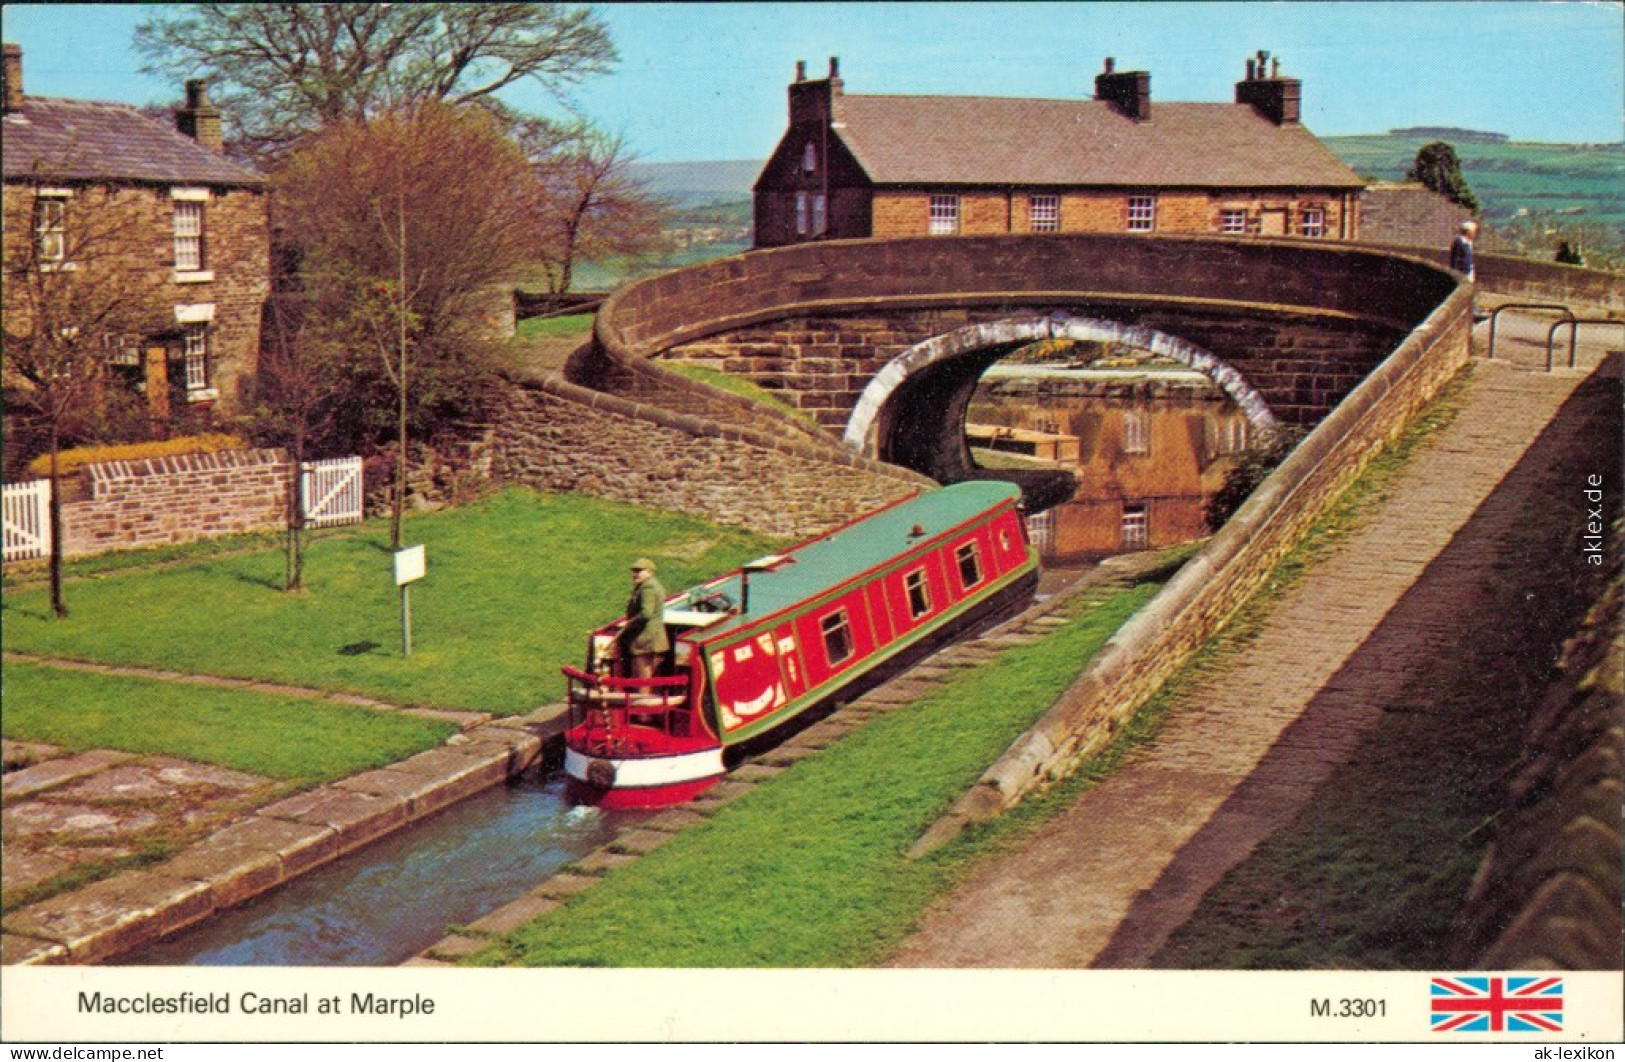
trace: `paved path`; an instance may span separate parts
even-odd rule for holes
[[[1460,415],[1396,481],[1389,499],[1346,542],[1278,600],[1256,639],[1192,686],[1175,706],[1160,738],[1009,855],[982,868],[926,918],[919,933],[900,948],[890,965],[937,967],[1145,967],[1216,881],[1304,807],[1319,783],[1353,751],[1360,739],[1426,665],[1461,640],[1461,620],[1494,598],[1497,567],[1457,550],[1435,565],[1470,519],[1497,543],[1527,532],[1528,506],[1486,505],[1586,374],[1530,372],[1534,343],[1508,344],[1497,363],[1478,363]],[[1406,630],[1350,664],[1403,600]],[[1429,566],[1430,593],[1412,592]]]

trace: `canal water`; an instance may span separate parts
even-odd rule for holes
[[[237,908],[217,915],[196,928],[117,960],[119,965],[324,966],[399,964],[444,937],[448,925],[469,923],[529,891],[549,874],[611,839],[618,826],[647,813],[612,813],[568,805],[561,774],[545,782],[503,785],[464,801]]]

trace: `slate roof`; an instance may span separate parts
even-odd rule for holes
[[[1300,124],[1276,125],[1246,104],[1153,102],[1150,122],[1135,122],[1104,101],[975,97],[850,95],[840,97],[836,132],[875,184],[994,184],[1075,186],[1272,187],[1360,188],[1366,183]]]
[[[138,183],[255,186],[264,184],[264,177],[199,144],[165,123],[145,116],[131,106],[116,103],[28,96],[20,109],[3,116],[3,173],[5,179],[104,180]]]

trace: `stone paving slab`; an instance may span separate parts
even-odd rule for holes
[[[543,916],[560,906],[563,901],[553,896],[528,894],[469,924],[468,928],[473,932],[493,936],[508,933],[534,919]],[[484,946],[484,942],[476,941],[476,946]]]
[[[45,743],[16,741],[9,739],[0,739],[0,761],[9,769],[6,778],[13,771],[19,771],[47,759],[60,755],[63,751],[59,747]]]
[[[0,776],[0,792],[7,800],[36,793],[100,771],[135,758],[133,754],[104,750],[95,750],[57,759],[52,759],[27,768]]]

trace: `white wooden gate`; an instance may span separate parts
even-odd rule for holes
[[[300,496],[305,525],[319,527],[361,522],[363,515],[363,490],[362,461],[359,456],[306,463],[302,465]]]
[[[3,489],[3,558],[5,562],[42,557],[50,554],[51,540],[49,517],[50,480],[36,480],[24,483],[5,485]]]

